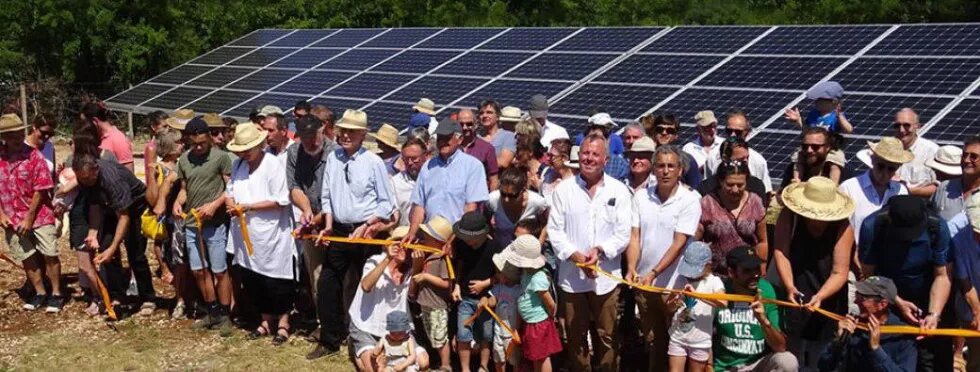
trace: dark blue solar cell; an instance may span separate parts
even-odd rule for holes
[[[270,46],[283,47],[305,47],[310,45],[325,37],[337,32],[337,30],[300,29],[295,32],[276,41],[270,44]]]
[[[846,58],[809,58],[787,57],[736,57],[726,63],[696,84],[702,86],[746,87],[773,89],[791,89],[806,90],[825,77],[844,62]]]
[[[413,76],[405,75],[397,75],[373,73],[364,73],[328,91],[324,95],[339,97],[348,97],[370,99],[377,99],[386,94],[398,88],[414,78]]]
[[[327,97],[318,97],[310,100],[311,105],[321,105],[326,107],[333,111],[335,118],[341,118],[346,109],[359,109],[371,102],[370,101],[346,99]],[[372,120],[369,114],[369,122]]]
[[[228,65],[239,66],[264,67],[287,55],[296,51],[298,49],[292,48],[261,48],[232,62]]]
[[[228,88],[235,89],[264,91],[270,89],[286,80],[296,76],[297,71],[285,70],[263,69],[240,80],[230,85]]]
[[[720,123],[724,123],[727,112],[733,109],[740,109],[746,113],[753,124],[760,125],[774,115],[778,113],[795,98],[800,94],[798,93],[764,91],[727,90],[692,88],[686,90],[657,109],[656,113],[670,113],[674,115],[683,123],[694,124],[694,117],[697,112],[704,110],[713,110]]]
[[[613,85],[590,83],[578,88],[551,105],[549,113],[588,116],[596,112],[607,112],[616,119],[634,120],[664,99],[671,95],[676,90],[669,88],[657,88],[622,85]]]
[[[663,27],[617,27],[615,28],[589,28],[579,33],[558,45],[551,50],[560,51],[590,51],[597,52],[601,51],[616,52],[623,52],[628,51],[657,33],[664,29]]]
[[[741,48],[767,30],[769,27],[738,27],[734,26],[704,27],[688,26],[675,28],[643,49],[643,51],[660,52],[699,53],[716,53],[729,54]]]
[[[188,85],[206,87],[220,88],[249,74],[256,71],[256,69],[243,67],[220,67],[212,71],[186,83]]]
[[[187,104],[211,92],[212,89],[195,88],[187,87],[178,87],[141,105],[142,106],[162,110],[168,112],[182,108]]]
[[[912,96],[888,96],[861,94],[845,94],[842,103],[842,109],[845,115],[854,126],[854,134],[874,136],[880,136],[893,134],[892,126],[895,113],[903,107],[910,107],[918,112],[921,123],[925,123],[952,101],[952,98],[943,98]],[[778,119],[769,126],[774,128],[798,130],[796,126],[782,119]],[[803,116],[813,107],[813,103],[806,101],[797,106]]]
[[[278,87],[273,91],[277,92],[315,95],[325,91],[353,76],[355,73],[345,72],[326,71],[314,70],[302,74]]]
[[[957,105],[929,130],[922,135],[925,137],[933,140],[962,143],[968,137],[980,134],[980,99],[974,98],[967,98]]]
[[[576,30],[572,28],[514,28],[504,33],[488,43],[483,45],[478,49],[517,50],[542,50],[551,46]]]
[[[181,66],[166,72],[148,81],[154,83],[177,84],[182,84],[187,81],[195,78],[215,68],[210,66],[186,65],[181,65]]]
[[[306,100],[310,98],[309,96],[287,95],[283,94],[267,93],[250,100],[222,114],[228,116],[247,117],[250,112],[255,108],[260,106],[271,105],[277,106],[285,110],[292,108],[298,100]]]
[[[412,50],[406,50],[381,64],[371,69],[371,71],[392,72],[417,73],[424,73],[444,63],[450,59],[460,54],[460,52],[452,51]]]
[[[614,54],[584,54],[562,53],[544,53],[529,61],[506,75],[506,77],[515,78],[552,79],[559,80],[579,80],[590,74],[616,57]]]
[[[358,71],[366,69],[391,56],[398,52],[393,50],[361,49],[352,49],[346,53],[337,56],[328,62],[324,63],[318,68],[348,70]]]
[[[955,59],[913,58],[859,58],[832,78],[850,91],[906,93],[913,94],[945,94],[958,95],[970,86],[972,82],[980,76],[980,61],[973,59]]]
[[[144,83],[129,89],[108,99],[107,102],[116,104],[137,105],[171,89],[174,86],[166,85],[148,84]]]
[[[432,73],[441,74],[468,76],[474,76],[495,77],[534,55],[532,53],[512,52],[487,52],[473,51],[436,70]]]
[[[219,90],[202,98],[186,106],[198,113],[221,113],[255,97],[259,93],[253,92],[248,92],[225,90]]]
[[[318,65],[327,60],[344,51],[344,49],[303,49],[273,64],[271,67],[284,68],[299,68],[304,69],[313,68]]]
[[[751,54],[784,54],[807,55],[846,55],[855,54],[888,29],[888,26],[779,26],[776,30],[770,33],[744,52]]]
[[[785,174],[788,165],[791,161],[792,156],[800,147],[800,133],[763,132],[755,134],[749,141],[750,147],[757,152],[763,155],[767,161],[769,170],[769,174],[775,184],[776,179],[781,180],[785,177],[792,177],[792,174]],[[853,153],[847,155],[853,157]]]
[[[932,55],[951,56],[955,55],[972,56],[980,55],[980,24],[963,24],[959,25],[902,25],[865,54],[870,55]]]
[[[436,28],[395,28],[373,39],[362,45],[364,47],[393,48],[406,48],[411,46],[440,30]]]
[[[367,113],[370,129],[375,130],[385,123],[389,124],[397,128],[401,129],[407,126],[408,121],[413,112],[412,105],[409,104],[379,101],[362,109]]]
[[[188,63],[215,65],[223,65],[256,49],[252,48],[226,47],[220,47],[206,54],[192,60]]]
[[[636,54],[625,59],[597,77],[596,81],[622,82],[627,83],[684,85],[688,83],[721,61],[725,57],[717,56],[653,55],[646,55]]]
[[[415,102],[422,97],[428,98],[434,101],[438,104],[446,104],[471,91],[487,81],[487,79],[464,78],[448,77],[428,76],[420,79],[384,98],[391,101]]]
[[[525,107],[532,96],[537,94],[541,94],[550,97],[567,88],[572,83],[556,82],[534,81],[506,80],[497,80],[487,85],[458,102],[454,103],[455,106],[476,107],[481,101],[491,99],[495,100],[503,106],[509,106]]]
[[[384,29],[343,29],[329,37],[314,44],[313,47],[351,47],[357,45],[374,36],[384,31]]]
[[[453,29],[448,29],[416,46],[416,48],[462,49],[468,49],[481,43],[504,30],[497,28],[455,28]]]
[[[263,46],[293,31],[294,30],[282,29],[259,29],[243,37],[228,44],[234,46]]]

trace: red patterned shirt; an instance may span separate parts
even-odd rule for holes
[[[55,188],[52,175],[41,152],[31,147],[24,145],[21,150],[15,153],[9,151],[5,148],[0,148],[0,206],[5,214],[15,226],[19,224],[25,219],[35,191],[47,192]],[[46,225],[54,224],[55,220],[50,202],[40,204],[34,223],[34,228]]]

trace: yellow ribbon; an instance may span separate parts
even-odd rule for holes
[[[509,357],[514,348],[522,343],[521,339],[518,333],[511,328],[487,305],[483,305],[482,308],[488,312],[495,321],[511,335],[512,339],[508,345],[505,352],[505,357]],[[545,321],[551,321],[549,317],[549,319]]]
[[[196,209],[191,208],[190,212],[197,225],[198,229],[197,237],[199,242],[199,250],[200,258],[202,263],[207,261],[207,257],[204,244],[203,235],[203,226],[201,218]]]
[[[387,246],[396,244],[400,244],[404,248],[430,253],[441,254],[443,250],[419,244],[401,244],[397,241],[376,239],[357,238],[332,237],[309,234],[304,235],[294,233],[293,235],[298,239],[326,241],[340,243],[357,244],[381,246]],[[442,257],[445,259],[450,279],[454,281],[456,277],[451,260],[448,255]]]
[[[238,213],[239,220],[240,224],[240,228],[246,248],[248,256],[253,256],[254,252],[253,247],[247,227],[247,223],[244,208],[240,205],[235,204],[235,208]]]
[[[800,309],[805,306],[787,301],[763,298],[756,298],[755,296],[720,293],[705,293],[672,289],[653,286],[630,281],[603,270],[596,265],[589,265],[577,264],[578,267],[590,269],[604,276],[637,289],[653,293],[668,294],[681,294],[691,297],[706,300],[718,300],[751,303],[757,300],[761,303]],[[924,330],[918,327],[901,325],[881,325],[880,329],[882,334],[904,334],[922,336],[945,336],[968,337],[980,337],[980,331],[964,329],[940,329]],[[813,306],[810,310],[832,319],[839,321],[844,320],[844,316]],[[856,327],[866,331],[870,329],[867,324],[858,322]]]

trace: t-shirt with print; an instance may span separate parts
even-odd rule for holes
[[[197,208],[213,201],[225,190],[225,181],[223,176],[231,175],[231,161],[225,152],[213,146],[206,156],[202,157],[187,151],[178,159],[177,174],[178,179],[185,182],[187,199],[183,209],[187,215],[185,222],[189,227],[197,227],[196,223],[190,213],[191,208]],[[212,218],[202,222],[207,226],[213,226],[226,222],[228,217],[223,208],[219,207]]]
[[[419,288],[416,301],[422,308],[425,311],[448,308],[448,301],[451,295],[449,290],[437,288],[427,282],[419,284]],[[445,259],[443,254],[431,254],[425,260],[423,271],[436,277],[448,280],[449,277]]]
[[[506,285],[501,283],[497,283],[491,288],[490,292],[496,301],[496,305],[494,311],[508,327],[513,328],[517,322],[518,312],[518,308],[517,300],[522,294],[521,286],[516,284],[512,285]],[[494,325],[494,334],[500,336],[509,337],[508,333],[500,324],[495,322]]]
[[[458,281],[460,288],[460,294],[465,298],[478,299],[486,295],[489,290],[489,287],[485,290],[477,294],[471,294],[469,290],[470,281],[478,281],[490,279],[494,275],[495,267],[492,258],[494,254],[499,253],[502,249],[498,243],[491,239],[487,239],[482,246],[474,249],[458,238],[453,241],[453,250],[456,260],[458,266],[454,267],[458,274]]]
[[[716,371],[723,371],[731,368],[750,364],[771,352],[769,347],[765,340],[764,332],[748,302],[730,302],[727,308],[715,310],[713,346]],[[773,328],[779,331],[779,311],[777,306],[773,304],[765,304],[765,313]],[[762,298],[771,299],[776,299],[775,291],[771,284],[765,279],[759,279],[759,286]],[[726,293],[734,293],[734,288],[730,279],[724,281]]]
[[[710,304],[684,295],[684,305],[674,313],[673,320],[669,330],[670,339],[681,345],[693,348],[711,348],[714,309]],[[696,292],[703,293],[724,293],[725,288],[721,278],[710,273],[707,277],[690,283],[694,287]]]
[[[530,273],[525,271],[521,279],[521,285],[522,293],[517,301],[518,308],[521,318],[527,323],[538,323],[547,319],[549,315],[540,297],[539,292],[550,291],[550,280],[545,269],[540,269]]]
[[[47,192],[55,187],[52,174],[48,167],[44,157],[39,151],[29,146],[21,145],[20,151],[14,152],[7,151],[6,148],[0,149],[1,154],[0,159],[0,203],[3,211],[13,225],[18,225],[25,219],[35,192]],[[55,220],[50,202],[40,204],[33,224],[34,228],[46,225],[54,224]]]
[[[810,127],[821,127],[832,133],[837,133],[840,131],[839,120],[836,110],[826,114],[821,113],[815,109],[810,111],[809,111],[804,121],[804,125]]]

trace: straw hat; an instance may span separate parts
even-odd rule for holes
[[[388,240],[399,240],[403,238],[408,234],[409,230],[409,226],[399,226],[390,232]]]
[[[818,176],[810,178],[807,182],[796,182],[784,188],[781,195],[784,205],[797,214],[813,220],[824,221],[838,221],[849,217],[855,209],[855,205],[852,199],[838,189],[838,185],[832,180],[825,177]]]
[[[520,108],[512,106],[506,106],[501,110],[501,114],[499,120],[499,121],[504,122],[519,122],[522,118],[522,112]]]
[[[894,137],[884,137],[877,143],[868,141],[868,145],[874,155],[875,155],[882,159],[892,163],[901,164],[907,163],[914,160],[914,154],[910,151],[906,150],[900,140]]]
[[[509,264],[519,268],[532,269],[537,269],[545,266],[545,259],[541,252],[541,246],[539,240],[532,235],[526,234],[517,237],[514,241],[499,253],[493,255],[492,259],[498,270],[503,271],[506,265]]]
[[[377,142],[382,143],[396,149],[400,151],[402,146],[398,142],[398,129],[389,124],[385,123],[378,129],[377,133],[369,133],[369,136],[375,138]]]
[[[227,149],[232,152],[240,152],[249,150],[263,143],[266,139],[268,133],[253,123],[244,123],[237,126],[236,125],[234,137],[231,142],[227,144]]]
[[[366,150],[374,154],[380,154],[383,152],[379,147],[377,143],[372,141],[366,141],[362,142],[362,147]]]
[[[435,103],[431,100],[427,98],[421,98],[416,105],[413,106],[413,109],[419,112],[424,113],[430,115],[436,115],[435,108]]]
[[[197,115],[192,109],[177,109],[166,121],[167,125],[174,129],[182,131],[185,130],[187,123]]]
[[[434,216],[425,223],[421,224],[419,228],[425,233],[439,241],[445,242],[453,233],[453,227],[452,223],[442,216]]]
[[[203,120],[207,123],[208,128],[227,128],[219,114],[215,113],[207,113],[202,116]]]
[[[26,127],[26,126],[18,115],[14,114],[7,114],[0,116],[0,133],[14,132],[19,131],[23,131]]]
[[[639,139],[635,141],[629,149],[624,152],[626,153],[651,152],[651,153],[656,151],[656,145],[653,139],[647,136],[644,136]]]
[[[962,168],[960,164],[963,152],[961,148],[951,145],[946,145],[940,147],[933,159],[926,160],[925,165],[936,171],[949,175],[956,176],[962,175]]]
[[[367,130],[368,128],[367,114],[363,111],[360,110],[348,109],[344,113],[341,119],[336,124],[337,127],[354,130]]]

